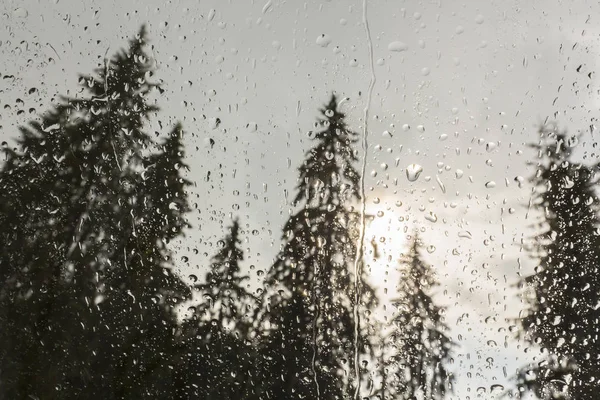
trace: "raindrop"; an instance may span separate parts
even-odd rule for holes
[[[191,274],[187,277],[194,283],[196,283],[198,281],[198,277],[196,275],[192,274]]]
[[[475,17],[475,22],[478,24],[483,24],[484,22],[484,16],[480,14]]]
[[[426,214],[424,218],[429,221],[434,223],[437,222],[438,218],[436,214],[430,211],[428,214]]]
[[[216,10],[215,9],[211,9],[208,14],[207,20],[210,22],[211,21],[214,19],[216,12]]]
[[[403,42],[399,41],[396,41],[389,43],[388,48],[389,51],[398,52],[402,52],[408,50],[408,46]]]
[[[464,175],[464,171],[460,169],[458,169],[455,171],[455,175],[457,179],[463,178],[461,177]]]
[[[249,122],[246,126],[249,132],[256,132],[257,130],[257,123],[255,122]]]
[[[513,179],[517,182],[518,187],[521,188],[525,180],[522,176],[517,176]]]
[[[50,132],[56,130],[60,128],[60,124],[57,123],[44,128],[44,126],[42,129],[45,133]]]
[[[497,145],[497,143],[493,142],[488,142],[486,145],[486,150],[487,152],[491,152],[496,149]]]
[[[446,193],[446,189],[445,186],[438,175],[436,175],[436,180],[439,186],[443,193]]]
[[[504,391],[504,386],[500,384],[495,384],[490,386],[490,392],[494,393],[498,393]]]
[[[460,231],[458,234],[459,237],[462,238],[472,239],[472,236],[470,232],[465,230],[464,231]]]
[[[212,117],[208,119],[208,121],[210,129],[216,129],[219,125],[221,121],[220,120],[218,117]]]
[[[316,38],[316,44],[322,47],[326,47],[330,44],[332,39],[331,38],[329,35],[325,34],[322,34]]]
[[[491,188],[495,188],[496,186],[496,185],[495,181],[487,181],[489,182],[485,183],[485,187],[489,189]]]
[[[262,13],[265,14],[269,11],[272,6],[272,1],[270,0],[266,2],[262,9]]]
[[[567,141],[567,143],[568,147],[572,148],[577,146],[579,142],[579,138],[576,136],[571,136]]]
[[[17,18],[25,18],[28,16],[28,12],[26,9],[19,7],[20,8],[16,8],[13,12],[13,16]]]
[[[423,168],[421,165],[417,164],[412,164],[407,167],[406,171],[407,179],[412,182],[416,181],[419,177],[422,172],[423,172]]]

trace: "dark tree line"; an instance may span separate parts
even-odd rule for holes
[[[260,296],[250,291],[243,267],[243,223],[234,218],[201,281],[190,287],[177,273],[172,241],[191,228],[187,222],[189,181],[185,178],[184,127],[179,124],[154,135],[147,131],[148,121],[160,111],[151,99],[153,90],[162,90],[153,77],[154,67],[146,51],[147,35],[143,27],[124,49],[105,62],[90,76],[80,76],[81,96],[64,98],[39,119],[22,128],[15,149],[5,149],[6,160],[0,173],[0,399],[80,399],[339,399],[353,398],[358,383],[365,383],[361,397],[442,399],[452,381],[446,367],[452,346],[439,308],[433,301],[434,273],[419,252],[421,241],[415,237],[407,254],[400,258],[403,279],[398,283],[397,313],[390,325],[391,335],[382,338],[367,329],[355,316],[375,307],[378,301],[363,272],[356,276],[354,267],[360,219],[355,206],[361,199],[355,144],[358,136],[349,127],[334,95],[321,111],[312,138],[313,145],[299,169],[296,197],[283,231],[280,252],[268,270]],[[376,390],[366,384],[378,357],[374,350],[381,342],[383,350],[380,359],[382,383]],[[177,311],[183,306],[191,312],[182,320]]]
[[[586,166],[573,160],[572,149],[566,134],[557,130],[554,125],[540,128],[539,142],[533,146],[538,152],[538,160],[535,173],[531,179],[536,189],[532,204],[542,213],[538,234],[534,239],[532,254],[538,261],[535,273],[525,278],[522,282],[527,289],[527,308],[524,316],[520,321],[523,336],[534,346],[540,347],[535,363],[522,369],[517,378],[520,389],[533,393],[541,399],[572,399],[581,400],[596,399],[600,376],[600,341],[598,328],[600,321],[600,256],[599,215],[600,207],[596,187],[598,183],[598,165]]]

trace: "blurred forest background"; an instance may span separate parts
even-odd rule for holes
[[[362,213],[360,134],[350,126],[343,111],[344,98],[335,94],[314,105],[316,121],[309,131],[311,147],[298,167],[297,186],[288,188],[292,201],[277,256],[269,266],[246,265],[242,239],[246,224],[233,213],[209,264],[202,267],[200,275],[181,276],[181,266],[188,261],[172,243],[195,228],[186,217],[193,209],[189,188],[204,182],[189,182],[184,138],[187,128],[178,122],[151,133],[147,122],[160,114],[159,105],[148,99],[163,90],[154,76],[154,64],[147,47],[147,32],[143,26],[125,48],[108,56],[93,74],[79,76],[79,95],[62,98],[20,130],[16,147],[5,145],[0,181],[0,399],[65,399],[88,398],[121,399],[445,399],[461,377],[450,371],[460,344],[455,341],[439,287],[438,267],[427,262],[431,247],[417,225],[403,232],[404,243],[381,242],[364,235],[375,216]],[[600,378],[600,355],[597,329],[600,310],[598,199],[596,192],[598,165],[573,161],[571,153],[578,140],[547,121],[539,127],[532,145],[538,156],[528,162],[528,177],[515,177],[518,186],[528,181],[534,189],[528,209],[540,211],[535,236],[523,241],[522,247],[536,262],[535,273],[524,275],[519,283],[524,309],[510,327],[511,336],[540,351],[532,364],[524,364],[511,376],[513,387],[490,383],[486,393],[514,398],[591,399]],[[369,275],[369,264],[382,257],[383,247],[398,273],[393,292],[382,298]],[[418,180],[423,167],[410,163],[406,181]],[[250,273],[260,277],[259,289],[250,284]],[[382,307],[388,311],[382,316],[372,310]]]

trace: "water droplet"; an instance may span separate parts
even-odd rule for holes
[[[332,40],[330,36],[326,34],[322,34],[316,38],[316,44],[322,47],[326,47],[330,44]]]
[[[270,0],[266,2],[262,9],[262,13],[265,14],[269,11],[272,6],[272,1]]]
[[[419,177],[422,172],[423,172],[423,168],[421,165],[417,164],[412,164],[407,167],[406,171],[407,179],[412,182],[416,181]]]
[[[491,152],[496,149],[497,145],[497,143],[493,142],[488,142],[486,145],[486,150],[487,152]]]
[[[419,125],[418,124],[417,129],[420,132],[424,132],[425,130],[425,129],[424,125]]]
[[[475,17],[475,22],[478,24],[483,24],[484,22],[484,16],[480,14]]]
[[[196,283],[198,281],[198,277],[196,275],[192,274],[191,274],[187,277],[194,283]]]
[[[427,247],[427,252],[430,253],[430,254],[435,252],[436,251],[436,247],[432,245],[431,245]]]
[[[455,171],[455,175],[457,179],[463,178],[461,177],[464,175],[464,171],[460,169],[458,169]]]
[[[568,147],[575,147],[577,146],[579,142],[579,138],[576,136],[572,136],[568,138],[567,143]]]
[[[490,386],[490,391],[493,393],[498,393],[504,391],[504,386],[500,384],[495,384]]]
[[[257,130],[257,123],[255,122],[249,122],[246,126],[249,132],[256,132]]]
[[[399,41],[396,41],[389,43],[388,48],[389,51],[398,52],[402,52],[408,50],[408,45],[403,42]]]
[[[439,140],[442,141],[443,141],[447,140],[448,136],[447,134],[442,134],[439,136]]]
[[[438,218],[436,214],[430,211],[428,214],[426,214],[424,218],[429,221],[434,223],[437,222]]]
[[[408,124],[403,124],[402,128],[405,132],[406,131],[410,130],[410,125]]]
[[[485,183],[485,187],[489,189],[497,187],[496,186],[496,182],[494,181],[487,181],[489,182]]]
[[[215,117],[212,117],[208,119],[208,122],[210,129],[215,129],[219,126],[220,122],[221,122],[219,118]]]
[[[46,127],[42,127],[42,130],[45,132],[50,132],[56,130],[60,128],[60,124],[57,123]]]
[[[455,30],[456,34],[460,34],[459,35],[463,33],[464,31],[464,27],[460,25],[458,26],[457,26]]]
[[[446,189],[445,186],[438,175],[436,175],[436,180],[439,186],[443,193],[446,193]]]
[[[216,12],[216,10],[215,9],[211,9],[208,14],[207,19],[209,22],[213,20],[215,16]]]
[[[430,69],[427,67],[423,67],[421,70],[421,75],[426,76],[428,76],[430,73]]]
[[[525,180],[522,176],[517,176],[513,179],[517,182],[518,187],[521,188]]]
[[[466,231],[460,231],[458,234],[459,237],[462,238],[472,239],[472,236],[470,232],[465,230]]]
[[[19,7],[20,8],[16,8],[13,12],[13,16],[17,18],[25,18],[28,16],[28,12],[26,9]]]

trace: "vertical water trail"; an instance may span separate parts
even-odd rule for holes
[[[316,368],[317,347],[318,333],[318,320],[320,317],[320,309],[317,296],[317,290],[313,285],[313,300],[315,307],[315,315],[313,321],[313,330],[312,334],[313,346],[313,351],[311,363],[312,370],[315,387],[317,396],[316,400],[320,400],[320,390]],[[318,274],[318,270],[316,264],[314,267],[314,271],[315,281]]]
[[[363,245],[365,234],[365,213],[366,209],[365,188],[365,181],[366,161],[368,146],[368,130],[369,112],[373,90],[376,80],[374,69],[373,52],[373,45],[367,17],[367,0],[362,0],[363,4],[363,23],[367,40],[369,53],[370,79],[367,95],[367,100],[363,114],[364,122],[363,127],[362,144],[363,156],[360,174],[360,192],[361,198],[360,221],[360,230],[356,254],[354,262],[355,288],[354,311],[354,362],[356,385],[354,396],[356,400],[360,400],[361,379],[360,375],[359,354],[360,318],[359,308],[360,299],[361,266],[363,255]]]

